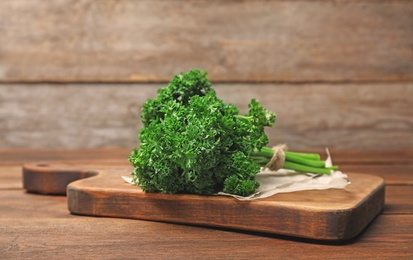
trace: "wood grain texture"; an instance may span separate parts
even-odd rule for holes
[[[385,210],[385,214],[413,214],[413,183],[408,185],[386,185],[386,195],[385,202],[386,200]]]
[[[80,1],[64,0],[53,2],[26,0],[0,0],[0,81],[7,82],[48,81],[115,82],[167,81],[174,74],[197,66],[208,71],[214,81],[246,81],[294,82],[311,81],[412,81],[413,75],[413,2],[400,0],[376,1],[220,1],[216,0],[188,1],[182,0],[170,1],[154,0],[150,1],[114,0],[97,1],[89,0]]]
[[[413,214],[413,200],[411,199],[413,196],[413,182],[409,184],[409,183],[402,180],[396,184],[392,180],[393,176],[390,174],[386,176],[379,176],[385,179],[386,183],[385,201],[386,205],[383,214]],[[20,190],[23,188],[22,173],[22,165],[11,166],[7,164],[0,163],[0,176],[1,180],[0,185],[0,190]],[[129,175],[128,168],[130,167],[126,164],[121,166],[114,164],[110,161],[106,165],[104,161],[80,161],[82,160],[75,161],[65,160],[65,166],[70,168],[76,166],[77,169],[96,169],[103,167],[107,168],[112,166],[112,169],[125,172],[125,176]],[[378,166],[371,165],[371,174],[375,176],[373,168],[375,167],[377,172],[377,168],[387,167],[382,165]],[[411,170],[406,169],[399,174],[413,175]],[[57,164],[63,165],[54,161],[48,161],[48,163],[56,165]],[[61,195],[66,195],[66,187],[61,193]],[[59,172],[65,174],[71,174],[73,171],[66,172]],[[71,178],[65,178],[69,181]],[[80,176],[79,174],[75,174],[76,176]],[[44,189],[45,185],[41,188]]]
[[[336,258],[352,259],[357,258],[403,258],[408,259],[413,257],[413,247],[411,243],[413,236],[409,231],[413,229],[413,219],[411,215],[379,215],[375,220],[353,243],[344,245],[332,245],[308,243],[308,241],[273,235],[267,236],[259,233],[237,232],[227,230],[126,219],[100,218],[83,217],[67,214],[66,197],[58,196],[42,196],[31,194],[25,194],[22,190],[0,191],[0,221],[7,224],[0,226],[0,250],[2,257],[8,259],[41,257],[54,258],[80,257],[84,259],[142,258],[161,259],[216,259],[217,257],[243,259],[251,259],[251,255],[260,259],[272,259],[279,257],[307,259]]]
[[[132,258],[155,259],[251,259],[251,255],[258,259],[290,258],[297,259],[413,259],[413,235],[411,231],[413,227],[411,191],[411,185],[386,185],[386,204],[383,214],[379,215],[365,231],[350,243],[337,245],[333,244],[317,244],[301,239],[250,232],[235,232],[231,230],[206,228],[191,226],[125,219],[84,217],[68,214],[66,196],[43,196],[24,192],[22,188],[15,188],[16,179],[21,183],[21,162],[34,162],[39,159],[47,162],[50,155],[50,161],[63,163],[80,162],[84,157],[89,159],[88,164],[99,164],[110,158],[118,158],[124,156],[120,150],[71,150],[65,151],[22,149],[0,149],[0,245],[0,258],[9,259],[32,259],[36,258],[57,259],[73,258],[92,259],[128,259]],[[411,170],[401,167],[408,163],[412,151],[384,152],[367,152],[335,151],[336,158],[347,165],[351,163],[369,165],[370,170],[386,168],[399,164],[401,173],[410,176]]]
[[[4,148],[0,150],[0,165],[13,166],[21,166],[28,163],[41,163],[60,162],[64,161],[70,163],[74,163],[77,165],[91,164],[108,165],[119,165],[117,164],[129,165],[127,159],[132,150],[127,148],[85,149],[36,149],[20,148],[4,149]]]
[[[322,149],[326,147],[339,150],[347,149],[358,150],[413,150],[413,83],[395,84],[239,84],[215,84],[218,95],[225,101],[237,105],[244,114],[247,110],[247,105],[252,97],[259,99],[266,107],[277,114],[277,121],[274,127],[267,130],[271,145],[285,143],[292,149]],[[165,84],[52,84],[25,84],[19,85],[5,84],[0,86],[0,147],[51,148],[77,148],[122,147],[132,148],[138,145],[136,135],[141,126],[139,115],[140,108],[145,100],[156,96],[156,89]]]
[[[175,194],[145,193],[138,187],[131,185],[120,179],[126,172],[108,168],[94,169],[89,170],[57,165],[31,164],[23,167],[23,179],[24,187],[27,191],[45,194],[63,194],[67,185],[68,208],[72,214],[95,216],[129,218],[157,221],[227,228],[307,238],[311,239],[340,241],[354,238],[381,212],[384,206],[384,180],[375,176],[359,174],[349,174],[350,185],[344,189],[333,189],[317,191],[306,191],[280,194],[260,200],[242,202],[232,198],[220,196],[202,196],[183,194]]]
[[[340,169],[345,172],[353,172],[371,174],[379,176],[385,179],[386,184],[399,185],[413,185],[413,164],[401,165],[396,164],[394,165],[382,165],[380,168],[375,165],[342,165]]]
[[[94,176],[98,174],[98,172],[90,170],[81,169],[73,167],[63,166],[57,169],[52,169],[49,164],[39,163],[35,165],[37,171],[31,171],[25,167],[23,167],[23,188],[29,192],[42,194],[55,195],[65,195],[67,186],[70,183],[77,180]]]
[[[1,180],[0,185],[0,190],[21,190],[22,188],[22,167],[20,166],[9,166],[1,165],[0,163],[0,176]]]
[[[14,227],[1,226],[0,251],[5,258],[29,258],[39,255],[49,258],[60,258],[80,256],[84,259],[134,258],[138,256],[143,258],[160,259],[214,259],[218,257],[242,259],[250,259],[252,255],[261,259],[274,259],[275,254],[277,257],[317,259],[321,257],[332,258],[368,258],[373,256],[387,258],[403,257],[408,258],[413,256],[413,249],[411,244],[412,234],[405,232],[413,228],[411,216],[380,215],[364,233],[353,244],[336,246],[310,243],[277,236],[265,236],[261,234],[237,232],[223,230],[126,219],[96,218],[79,217],[67,214],[65,197],[45,197],[15,192],[14,194],[0,193],[1,198],[0,205],[0,219]],[[3,198],[8,198],[14,203],[15,208],[5,204]],[[28,218],[23,215],[30,211],[34,216]],[[31,199],[32,203],[26,203]]]

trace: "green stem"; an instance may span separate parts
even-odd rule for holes
[[[263,147],[261,148],[263,149],[254,151],[254,154],[261,154],[271,157],[273,156],[274,150],[268,147]]]
[[[318,168],[305,165],[303,165],[287,161],[286,160],[283,166],[284,169],[288,169],[297,171],[302,172],[310,173],[325,174],[331,174],[331,169],[327,168]]]
[[[304,172],[320,174],[330,174],[332,170],[338,170],[338,166],[326,167],[325,162],[320,159],[320,155],[315,153],[307,153],[293,152],[285,151],[285,160],[283,168],[286,169],[294,170],[298,172]],[[251,155],[251,159],[258,164],[263,167],[270,161],[274,153],[273,149],[264,146],[261,150],[254,151]]]
[[[285,160],[299,164],[305,165],[318,168],[325,168],[325,162],[320,160],[311,160],[304,156],[300,156],[293,153],[286,153],[286,157]]]
[[[295,152],[285,151],[286,157],[290,156],[296,156],[304,158],[310,160],[320,160],[321,158],[319,154],[313,153],[305,153]]]

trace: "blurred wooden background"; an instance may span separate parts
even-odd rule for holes
[[[167,84],[173,75],[192,68],[207,70],[219,94],[225,101],[237,104],[244,113],[250,98],[255,97],[278,115],[276,126],[267,131],[272,144],[286,143],[293,149],[319,149],[327,146],[334,149],[387,150],[413,149],[413,1],[394,0],[326,1],[295,1],[175,0],[171,1],[153,0],[141,1],[125,0],[79,1],[1,0],[0,5],[0,148],[26,147],[41,148],[67,148],[134,147],[138,145],[136,135],[140,127],[139,110],[145,99],[156,96],[156,89]]]

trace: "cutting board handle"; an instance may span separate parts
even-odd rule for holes
[[[35,163],[37,164],[30,164],[24,165],[22,169],[23,177],[23,188],[27,190],[27,192],[49,195],[66,195],[67,191],[67,187],[70,183],[80,179],[86,178],[98,175],[98,171],[78,167],[77,166],[62,164]]]

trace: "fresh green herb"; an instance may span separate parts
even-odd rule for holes
[[[249,112],[245,115],[239,115],[238,109],[233,105],[225,103],[217,97],[210,82],[207,78],[207,73],[199,70],[193,70],[174,76],[167,87],[159,89],[157,98],[147,100],[143,106],[141,116],[143,126],[139,134],[140,144],[139,149],[134,149],[130,155],[129,160],[133,166],[133,182],[147,192],[209,194],[213,194],[220,191],[243,196],[253,193],[259,185],[255,180],[255,175],[260,171],[260,167],[267,165],[273,154],[273,150],[266,147],[268,140],[263,128],[274,125],[275,114],[265,109],[257,100],[253,99],[249,105]],[[286,161],[283,167],[303,172],[330,173],[317,155],[286,152]]]

